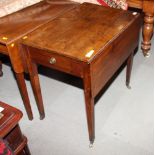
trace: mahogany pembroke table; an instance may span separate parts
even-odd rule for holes
[[[138,45],[139,39],[139,34],[141,23],[141,19],[139,14],[127,11],[103,7],[98,5],[88,3],[84,3],[80,5],[54,19],[31,33],[27,37],[23,42],[23,51],[26,55],[27,59],[28,68],[33,89],[38,102],[37,102],[41,114],[44,115],[44,111],[41,92],[37,69],[37,64],[39,64],[82,78],[84,87],[84,91],[89,137],[90,143],[93,144],[95,136],[94,104],[94,98],[108,81],[127,59],[127,64],[126,85],[129,86],[132,65],[133,55],[134,51]],[[52,94],[48,96],[52,98]]]

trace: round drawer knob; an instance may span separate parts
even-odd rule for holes
[[[50,57],[49,63],[51,64],[55,64],[56,62],[56,60],[53,56],[51,59]]]

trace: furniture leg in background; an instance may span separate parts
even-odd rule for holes
[[[152,0],[144,0],[143,3],[144,20],[143,33],[143,35],[142,48],[144,56],[149,57],[150,53],[149,51],[151,47],[151,40],[153,33],[154,16],[154,1]]]
[[[149,50],[150,52],[151,44],[151,38],[153,34],[153,30],[154,16],[154,0],[127,0],[128,6],[132,8],[135,8],[140,9],[144,12],[143,27],[142,32],[143,38],[142,42],[141,47],[143,54],[145,57],[149,57],[150,53]]]

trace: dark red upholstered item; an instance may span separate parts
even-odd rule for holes
[[[0,155],[14,155],[13,151],[11,149],[6,141],[2,139],[0,139]]]

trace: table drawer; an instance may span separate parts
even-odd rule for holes
[[[29,51],[31,56],[32,61],[34,61],[39,64],[55,69],[60,70],[58,71],[66,72],[72,75],[74,75],[79,77],[83,77],[83,71],[82,67],[80,67],[82,62],[74,60],[68,57],[66,57],[62,55],[60,55],[50,52],[39,49],[33,48],[34,47],[29,47]]]

